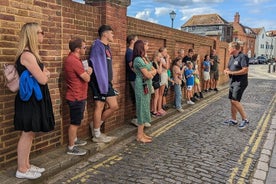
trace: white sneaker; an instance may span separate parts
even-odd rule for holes
[[[187,101],[187,104],[194,105],[192,104],[196,104],[190,100],[191,101]]]
[[[101,133],[99,137],[93,137],[92,140],[93,142],[98,143],[107,143],[111,142],[112,138],[112,137],[107,136]]]
[[[40,177],[41,177],[41,173],[39,172],[34,172],[30,171],[30,169],[28,170],[24,173],[21,172],[17,170],[16,173],[16,177],[22,179],[36,179]]]
[[[137,118],[135,118],[131,120],[131,123],[137,127],[139,126],[137,122]]]
[[[146,127],[151,127],[151,124],[147,122],[143,125]]]
[[[185,111],[181,108],[177,109],[177,111],[183,113]]]
[[[41,173],[45,171],[45,168],[41,168],[34,165],[31,165],[30,169],[28,170],[32,172],[37,172]]]

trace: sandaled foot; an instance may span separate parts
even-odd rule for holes
[[[151,141],[152,137],[145,134],[142,136],[147,139],[150,139]]]
[[[152,140],[144,138],[144,137],[140,138],[136,138],[137,142],[147,143],[151,143],[152,141]]]

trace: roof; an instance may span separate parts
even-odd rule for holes
[[[258,33],[264,28],[252,28],[252,29],[256,34],[260,34]]]
[[[229,24],[229,23],[217,14],[205,14],[201,15],[195,15],[190,18],[186,23],[181,26],[182,27],[192,26],[209,25],[222,25]]]

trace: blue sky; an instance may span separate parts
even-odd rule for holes
[[[246,26],[253,28],[257,28],[264,27],[266,31],[272,30],[276,30],[276,0],[131,0],[131,4],[126,11],[128,16],[152,22],[166,26],[171,27],[171,20],[169,14],[173,9],[176,13],[176,17],[174,21],[174,28],[178,29],[190,18],[194,15],[203,14],[210,14],[214,13],[218,14],[228,22],[233,22],[235,13],[239,11],[240,17],[240,23]]]

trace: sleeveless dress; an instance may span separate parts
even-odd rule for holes
[[[41,99],[43,100],[37,101],[33,91],[33,93],[29,100],[30,101],[23,101],[20,99],[19,90],[15,98],[15,105],[14,124],[15,130],[18,130],[28,132],[30,131],[35,132],[48,132],[54,129],[55,124],[53,111],[51,99],[48,87],[48,85],[43,85],[39,84],[42,94],[43,98]],[[27,69],[25,66],[21,64],[20,60],[21,56],[20,56],[16,62],[17,69],[19,76]],[[40,68],[42,71],[44,66],[43,63],[38,62]]]
[[[136,74],[135,85],[135,89],[136,109],[136,113],[139,126],[147,122],[149,123],[151,122],[150,105],[151,89],[152,91],[151,85],[152,87],[152,81],[151,79],[145,80],[146,85],[147,83],[148,89],[148,94],[144,94],[143,83],[143,75],[140,69],[145,68],[148,70],[150,70],[152,66],[152,64],[151,62],[147,64],[144,61],[141,57],[136,57],[134,60],[134,69]]]

